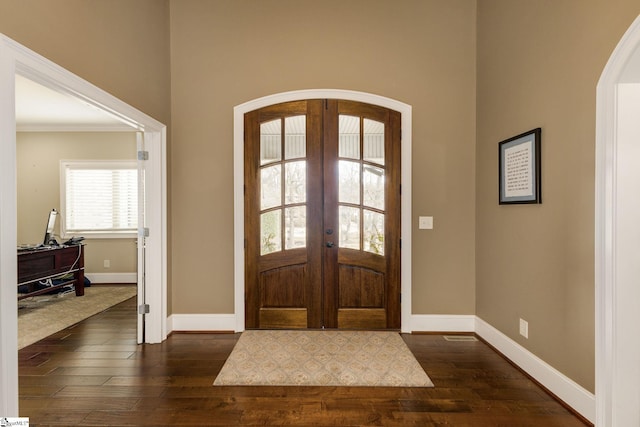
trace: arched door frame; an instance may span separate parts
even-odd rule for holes
[[[146,201],[145,226],[151,231],[145,241],[146,286],[143,293],[139,291],[138,300],[143,301],[152,308],[145,321],[145,343],[158,343],[167,338],[167,278],[166,261],[167,257],[166,182],[166,126],[65,69],[0,33],[0,284],[0,367],[0,412],[1,416],[18,417],[17,287],[8,285],[17,282],[17,263],[16,250],[17,236],[16,155],[15,76],[19,74],[59,92],[70,95],[117,118],[135,132],[143,133],[144,148],[149,154],[149,162],[144,164]]]
[[[244,114],[266,106],[285,102],[308,99],[341,99],[362,102],[380,106],[401,112],[402,145],[401,150],[401,179],[403,196],[401,200],[401,236],[402,242],[401,273],[401,332],[411,332],[411,193],[411,133],[412,107],[399,101],[377,95],[362,92],[333,89],[312,89],[280,93],[256,99],[234,107],[234,286],[235,330],[240,333],[245,327],[244,239]]]
[[[632,179],[637,183],[638,175],[620,174],[618,165],[620,161],[631,162],[635,165],[640,165],[640,152],[636,144],[624,144],[617,133],[621,114],[618,93],[620,83],[640,83],[640,15],[625,34],[611,56],[602,74],[597,87],[596,150],[595,240],[596,334],[596,425],[603,427],[630,425],[628,415],[617,412],[621,396],[633,394],[635,401],[630,410],[637,411],[637,397],[640,393],[639,379],[629,372],[627,359],[630,354],[637,356],[640,352],[638,340],[617,340],[621,328],[632,328],[636,337],[640,327],[640,313],[635,309],[634,319],[625,319],[623,324],[620,317],[622,298],[639,287],[637,277],[629,277],[629,272],[638,261],[626,256],[635,245],[635,253],[640,242],[630,245],[625,242],[625,236],[637,236],[640,232],[640,223],[624,220],[625,210],[619,197],[621,188],[633,185]]]

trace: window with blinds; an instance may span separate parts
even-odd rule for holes
[[[66,161],[61,163],[61,207],[63,208],[62,235],[92,235],[102,237],[133,237],[137,231],[138,211],[138,188],[137,184],[138,176],[137,165],[135,161]]]

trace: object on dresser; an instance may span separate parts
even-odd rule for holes
[[[81,236],[75,236],[70,239],[66,241],[63,243],[65,246],[76,245],[80,244],[85,238]]]
[[[45,246],[58,246],[58,242],[56,240],[54,236],[54,231],[56,220],[58,213],[56,209],[52,209],[49,215],[42,245]]]

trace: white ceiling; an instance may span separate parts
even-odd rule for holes
[[[59,92],[16,74],[16,127],[18,131],[131,131],[135,130],[112,115],[71,95]]]

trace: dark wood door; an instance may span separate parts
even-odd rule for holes
[[[400,113],[380,107],[343,100],[306,100],[270,106],[245,114],[245,308],[247,328],[302,328],[399,329],[400,320]]]

